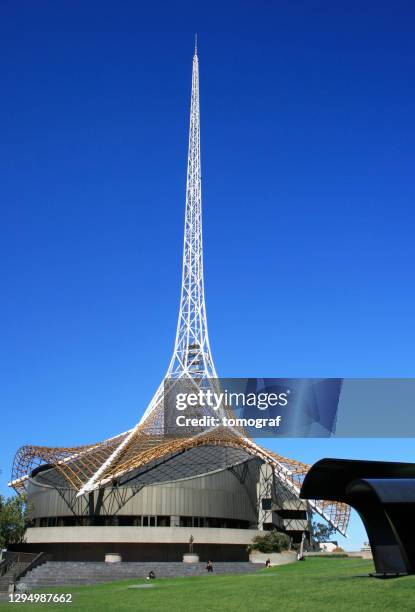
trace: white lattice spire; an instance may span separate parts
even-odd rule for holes
[[[198,379],[217,378],[210,347],[208,333],[204,289],[202,222],[201,168],[200,149],[200,115],[199,92],[199,66],[196,36],[193,63],[188,154],[184,236],[182,279],[181,295],[178,322],[173,353],[166,375],[169,378],[180,378],[184,376]],[[164,384],[163,380],[140,421],[141,425],[160,404],[163,399]]]
[[[204,290],[202,224],[201,168],[200,153],[200,118],[199,95],[199,72],[196,40],[193,62],[188,158],[187,171],[185,218],[181,299],[175,345],[167,376],[172,377],[180,377],[184,375],[203,377],[217,377],[211,354],[208,335]]]

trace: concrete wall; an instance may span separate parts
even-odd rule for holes
[[[29,528],[26,533],[26,543],[17,545],[16,550],[32,552],[45,552],[52,555],[54,560],[74,560],[103,561],[107,553],[120,553],[124,561],[181,561],[184,553],[188,552],[188,542],[191,534],[194,538],[194,552],[200,556],[201,560],[232,561],[248,561],[247,546],[255,535],[260,534],[257,530],[162,527],[147,528],[139,527],[49,527],[50,528]]]
[[[286,551],[279,553],[262,553],[258,551],[254,551],[249,554],[249,561],[253,563],[265,564],[267,559],[270,559],[272,565],[281,565],[294,562],[296,561],[296,552]]]
[[[263,533],[256,530],[240,529],[181,527],[125,527],[113,526],[102,527],[95,526],[91,527],[49,527],[29,528],[26,532],[26,544],[36,544],[57,542],[66,543],[109,543],[113,542],[122,543],[188,543],[191,534],[193,535],[195,544],[201,543],[236,544],[248,545],[254,536]]]

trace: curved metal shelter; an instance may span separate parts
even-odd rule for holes
[[[373,554],[377,575],[382,576],[408,574],[415,573],[415,541],[412,534],[411,527],[415,513],[415,464],[407,463],[336,459],[327,458],[319,461],[311,467],[305,478],[301,488],[300,497],[304,499],[317,498],[336,500],[354,507],[359,514],[366,528]]]

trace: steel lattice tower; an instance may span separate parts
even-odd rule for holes
[[[196,44],[193,60],[187,174],[182,277],[181,296],[175,344],[172,357],[165,378],[180,378],[185,377],[201,379],[217,378],[216,372],[211,353],[208,333],[204,289],[203,256],[202,223],[201,161],[200,150],[200,114],[199,91],[199,64]],[[163,401],[164,379],[140,421],[141,425]]]
[[[193,60],[190,122],[187,174],[182,283],[180,307],[175,345],[172,359],[167,374],[170,377],[192,376],[196,374],[203,377],[217,377],[211,354],[208,335],[204,290],[203,259],[202,224],[201,170],[200,151],[200,117],[199,94],[199,72],[197,51],[196,47]]]

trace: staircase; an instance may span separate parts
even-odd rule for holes
[[[49,556],[42,552],[38,553],[31,553],[7,551],[4,557],[0,562],[0,594],[8,592],[10,583],[19,582],[26,573],[39,566],[50,558]]]
[[[49,561],[29,571],[21,581],[30,589],[53,587],[59,586],[88,585],[130,579],[141,579],[147,577],[148,573],[153,570],[157,578],[199,576],[207,574],[206,563],[156,562],[124,562],[111,564],[102,562],[59,562]],[[238,574],[251,573],[262,567],[262,564],[252,564],[248,562],[219,562],[214,564],[213,574]]]
[[[9,584],[14,581],[15,575],[23,571],[26,566],[27,566],[27,562],[19,562],[14,564],[6,571],[7,572],[0,577],[0,593],[8,592]]]

